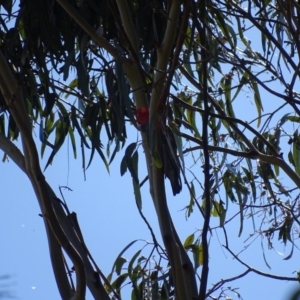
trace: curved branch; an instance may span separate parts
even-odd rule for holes
[[[70,299],[73,292],[72,291],[64,266],[63,258],[63,254],[61,248],[50,227],[46,219],[43,218],[47,234],[50,254],[51,261],[53,269],[59,292],[60,292],[62,299]],[[5,136],[0,132],[0,148],[9,158],[13,160],[16,165],[26,174],[26,169],[24,157],[20,150]]]
[[[208,80],[207,49],[207,43],[206,45],[207,38],[207,34],[205,25],[207,22],[207,9],[205,1],[202,1],[199,7],[201,26],[198,27],[201,44],[200,54],[201,56],[201,74],[199,74],[200,81],[202,81],[203,90],[203,100],[204,108],[202,116],[202,139],[203,145],[204,167],[204,200],[205,206],[204,211],[205,216],[203,224],[202,234],[203,260],[200,283],[198,299],[205,299],[205,296],[207,288],[209,269],[209,252],[208,237],[209,227],[210,221],[212,200],[210,192],[211,192],[210,185],[210,168],[209,143],[208,128],[209,116],[208,112],[210,111],[209,102],[208,84],[209,78]],[[196,13],[197,9],[195,5],[193,5],[193,19],[197,19]]]
[[[78,238],[75,234],[74,229],[70,225],[69,220],[66,216],[64,211],[54,192],[47,183],[47,186],[52,204],[62,228],[71,242],[80,254],[84,262],[87,278],[87,284],[92,293],[95,297],[95,299],[102,299],[109,300],[102,283],[98,287],[95,282],[93,267],[91,265],[86,252]],[[62,299],[70,299],[71,297],[68,279],[66,277],[67,275],[64,268],[62,268],[63,264],[61,253],[61,247],[53,233],[46,218],[43,218],[46,229],[52,266],[60,293],[61,293]],[[7,154],[10,159],[14,161],[19,168],[26,174],[25,161],[23,154],[21,152],[10,140],[0,133],[0,149]]]
[[[177,21],[179,20],[180,6],[180,1],[174,0],[169,2],[170,5],[169,10],[168,21],[162,44],[157,47],[157,59],[156,72],[154,78],[154,86],[152,92],[150,103],[150,120],[155,120],[157,114],[157,110],[161,100],[166,100],[161,98],[164,87],[166,75],[167,67],[173,46],[177,30]]]
[[[213,117],[228,121],[229,124],[232,124],[237,123],[242,125],[260,139],[271,151],[274,155],[278,155],[277,151],[272,144],[263,137],[263,135],[256,130],[251,126],[248,123],[236,118],[226,116],[225,114],[219,115],[221,114],[217,114],[210,112],[205,112],[205,110],[197,108],[193,106],[186,103],[174,95],[171,95],[172,97],[181,107],[186,108],[192,111],[196,111],[202,114],[207,114]]]
[[[260,32],[267,36],[270,41],[274,44],[277,49],[280,49],[280,51],[291,66],[295,72],[299,74],[299,69],[298,71],[297,66],[294,62],[289,54],[284,50],[279,42],[273,34],[272,34],[263,26],[251,15],[251,11],[247,12],[239,5],[233,1],[229,1],[231,2],[227,4],[235,8],[244,18],[249,20]]]
[[[0,148],[3,152],[7,154],[9,158],[13,160],[16,165],[25,173],[26,173],[26,169],[24,157],[20,150],[15,145],[15,144],[10,141],[4,134],[0,133]]]
[[[263,272],[251,267],[240,259],[240,258],[231,251],[227,246],[223,245],[224,248],[238,261],[248,269],[248,270],[253,272],[259,275],[270,278],[279,280],[292,281],[299,281],[299,279],[295,277],[291,277],[279,276]]]
[[[150,184],[153,189],[153,199],[159,222],[161,232],[169,258],[175,287],[176,298],[181,299],[191,299],[197,296],[197,287],[191,262],[179,238],[171,218],[168,208],[164,183],[164,172],[163,168],[159,168],[155,163],[154,158],[151,159],[151,169],[149,174]],[[167,68],[174,44],[175,38],[177,34],[177,29],[181,3],[177,0],[168,2],[168,21],[162,44],[157,49],[157,61],[153,87],[150,101],[149,126],[149,132],[150,136],[149,141],[150,151],[154,152],[154,148],[161,153],[160,149],[161,143],[161,137],[162,133],[160,128],[154,128],[160,119],[160,104],[164,105],[163,91],[170,88],[166,86],[167,72]]]
[[[73,246],[69,242],[58,220],[52,205],[47,184],[40,168],[37,150],[31,134],[31,126],[25,106],[25,102],[22,95],[22,91],[12,73],[6,61],[2,51],[0,51],[0,88],[9,109],[16,123],[20,130],[24,152],[26,173],[28,176],[34,189],[42,211],[43,217],[46,218],[54,234],[74,264],[76,272],[77,285],[74,299],[79,300],[85,297],[86,284],[85,271],[81,257]]]
[[[139,52],[138,41],[136,34],[136,30],[135,30],[131,14],[128,4],[127,0],[116,0],[117,3],[119,11],[123,24],[124,29],[130,43],[130,47],[133,51],[133,57],[137,57],[139,56]]]
[[[229,282],[234,281],[243,277],[248,274],[248,273],[252,271],[248,269],[246,271],[238,275],[227,279],[221,280],[217,283],[213,285],[213,286],[206,294],[206,298],[223,286],[224,284]]]

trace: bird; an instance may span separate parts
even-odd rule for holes
[[[180,174],[180,164],[179,160],[177,156],[177,148],[174,136],[172,131],[169,126],[166,126],[166,129],[162,136],[163,163],[165,177],[167,177],[170,181],[173,193],[174,196],[180,193],[182,189],[182,184]]]

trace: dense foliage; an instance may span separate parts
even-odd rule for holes
[[[226,230],[229,223],[239,220],[238,236],[242,235],[245,221],[254,223],[252,237],[261,237],[264,247],[272,249],[277,242],[290,245],[291,252],[285,259],[293,259],[294,251],[299,251],[300,181],[300,138],[299,134],[300,112],[299,70],[300,40],[300,7],[297,1],[245,1],[221,0],[209,1],[180,0],[166,1],[119,0],[113,1],[75,0],[21,1],[17,3],[1,0],[0,27],[0,147],[4,153],[3,161],[9,156],[29,177],[40,205],[45,224],[54,273],[62,299],[84,299],[87,286],[95,299],[120,299],[122,284],[128,279],[132,284],[132,299],[204,299],[218,295],[216,299],[226,298],[224,283],[237,280],[251,272],[277,279],[299,281],[299,265],[295,266],[295,277],[289,277],[284,274],[263,273],[241,260],[231,248],[230,237],[233,233]],[[103,172],[108,169],[121,148],[126,149],[120,168],[121,174],[130,173],[138,209],[143,219],[141,185],[148,184],[159,223],[164,246],[157,242],[153,233],[153,250],[147,259],[140,249],[128,263],[122,255],[134,242],[130,243],[116,259],[111,275],[104,276],[91,257],[83,240],[75,213],[69,214],[63,202],[58,199],[48,184],[42,172],[34,132],[38,132],[42,156],[47,147],[51,149],[46,165],[55,164],[55,156],[67,138],[71,139],[74,157],[78,156],[77,150],[80,144],[84,171],[88,168],[96,154],[100,155],[104,167]],[[215,230],[222,235],[223,248],[247,268],[245,272],[233,278],[221,279],[208,290],[209,262],[209,242]],[[184,238],[179,237],[169,212],[165,185],[170,185],[174,196],[187,189],[191,195],[186,207],[186,218],[197,213],[202,220],[202,229]],[[154,250],[160,259],[150,273],[146,272]],[[129,141],[126,134],[130,129],[139,132],[140,141]],[[139,178],[138,168],[141,163],[147,166],[147,179]],[[69,270],[65,269],[62,249],[72,263]],[[76,287],[69,279],[68,273],[72,267],[76,276]],[[20,137],[23,145],[22,153],[15,143]],[[262,247],[262,254],[267,266],[268,260]]]

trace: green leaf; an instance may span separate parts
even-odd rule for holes
[[[133,170],[136,177],[137,177],[137,181],[132,175],[132,179],[133,185],[135,198],[137,205],[140,210],[142,209],[142,199],[141,195],[140,186],[138,178],[138,151],[136,150],[132,157],[132,161],[131,159],[132,165],[132,170]]]
[[[111,284],[113,288],[115,288],[118,294],[120,294],[121,288],[122,288],[122,284],[124,283],[128,276],[128,273],[125,273],[121,275]]]
[[[129,263],[128,268],[128,273],[130,278],[132,279],[132,277],[133,265],[137,258],[140,254],[142,250],[143,249],[141,249],[137,251],[132,258]]]
[[[203,246],[201,242],[200,244],[200,239],[198,239],[195,244],[191,245],[193,246],[192,248],[194,263],[194,267],[196,271],[199,266],[203,265],[204,258],[203,255]]]
[[[298,116],[288,116],[284,119],[286,119],[290,121],[300,123],[300,117]]]
[[[258,114],[258,118],[257,127],[259,127],[261,122],[261,114],[263,110],[262,102],[261,99],[258,86],[256,81],[254,79],[250,78],[251,85],[253,89],[254,93],[254,100]]]
[[[51,131],[52,131],[52,127],[54,122],[54,113],[50,113],[50,115],[46,118],[46,122],[44,130],[47,135],[48,137]]]
[[[90,146],[88,144],[80,126],[77,120],[76,109],[73,105],[71,108],[71,119],[73,127],[76,128],[77,132],[78,132],[81,139],[84,145],[89,149],[90,149]]]
[[[261,33],[261,43],[264,54],[266,51],[266,42],[267,38],[263,31]],[[266,28],[266,19],[262,18],[260,22],[262,27],[262,28]]]
[[[247,194],[242,198],[240,194],[238,193],[239,204],[240,220],[240,227],[238,235],[239,238],[241,235],[243,230],[244,214],[244,207],[248,196]]]
[[[188,249],[191,244],[193,243],[194,239],[194,233],[190,235],[186,238],[186,239],[183,246],[184,246],[185,249]]]
[[[224,224],[226,216],[226,211],[223,204],[223,201],[220,200],[220,202],[214,201],[213,202],[212,215],[215,217],[219,217],[220,219],[220,226],[222,227]]]
[[[64,98],[67,99],[71,94],[76,89],[78,85],[78,78],[76,78],[72,80],[69,84],[67,88],[65,89],[64,94]]]
[[[126,162],[126,163],[128,170],[129,170],[132,177],[136,182],[137,183],[139,182],[136,170],[135,170],[133,165],[132,154],[133,152],[136,148],[137,143],[135,142],[133,143],[132,143],[126,148],[124,158],[125,156]]]
[[[280,128],[282,126],[283,126],[288,119],[288,117],[290,114],[291,113],[286,113],[288,114],[283,115],[280,120],[277,126]]]
[[[118,276],[119,275],[120,275],[124,264],[127,262],[127,259],[123,258],[125,257],[120,256],[120,258],[119,256],[115,262],[115,270]]]
[[[139,240],[135,240],[131,242],[125,247],[123,249],[119,254],[116,259],[114,263],[110,274],[113,274],[116,269],[117,264],[121,264],[119,262],[119,260],[126,251],[134,244]],[[121,260],[122,262],[122,259]]]
[[[100,147],[98,143],[96,144],[98,145],[94,145],[103,162],[109,174],[110,171],[109,168],[109,165],[105,157],[103,152]]]
[[[227,196],[232,200],[230,201],[236,202],[236,199],[233,193],[232,188],[230,177],[234,175],[230,175],[232,174],[227,170],[224,174],[223,176],[223,180],[225,189]]]
[[[132,102],[129,96],[130,94],[130,89],[128,84],[127,84],[125,76],[122,65],[123,63],[123,59],[121,56],[117,59],[116,64],[116,69],[115,67],[116,72],[119,95],[121,97],[126,109],[127,114],[131,123],[135,125],[135,127],[137,127],[136,120],[132,110]]]
[[[249,82],[249,71],[250,73],[251,71],[251,67],[248,67],[248,73],[246,70],[243,74],[237,89],[232,99],[232,103],[234,101],[239,94],[244,85],[248,83]]]
[[[45,96],[45,100],[46,104],[43,114],[43,116],[46,116],[50,114],[56,101],[58,98],[57,94],[55,93],[51,93],[47,92]]]
[[[62,69],[63,71],[63,80],[66,81],[68,77],[69,73],[69,69],[75,58],[75,51],[73,48],[69,53],[68,51],[68,55],[65,61],[65,63]]]
[[[201,136],[198,130],[198,125],[197,127],[196,122],[195,111],[187,109],[186,112],[186,114],[188,122],[191,126],[192,127],[196,137],[200,138]],[[189,98],[187,102],[188,102],[188,104],[192,105],[192,98]]]
[[[294,247],[294,243],[292,243],[292,246],[290,254],[283,259],[284,260],[289,260],[291,257],[292,259]]]
[[[221,87],[222,87],[225,94],[225,96],[226,110],[229,117],[235,117],[234,111],[232,106],[231,93],[231,89],[232,89],[231,85],[232,79],[231,75],[226,75],[221,79],[220,83]]]
[[[293,220],[286,219],[284,222],[284,224],[280,227],[279,232],[278,240],[281,240],[281,238],[286,246],[287,241],[291,241],[291,232],[293,221]]]
[[[54,157],[61,147],[63,143],[68,132],[69,124],[69,120],[68,116],[62,117],[64,116],[60,115],[60,118],[57,123],[56,128],[55,141],[52,152],[49,157],[45,167],[44,170],[46,170],[49,165],[50,164],[51,164]]]
[[[19,134],[19,128],[18,128],[16,123],[11,115],[9,115],[8,129],[8,133],[7,136],[12,140],[16,140],[18,138]]]
[[[300,175],[300,151],[299,147],[300,143],[300,138],[298,134],[298,130],[296,130],[296,132],[294,134],[294,139],[295,139],[293,143],[293,159],[295,166],[295,170],[298,175]]]
[[[264,261],[266,265],[269,269],[271,269],[270,265],[268,263],[266,258],[265,251],[262,251]]]
[[[185,70],[193,77],[194,77],[192,67],[191,69],[191,64],[187,62],[191,61],[190,60],[190,56],[188,52],[189,51],[184,51],[183,54],[183,61],[185,62],[184,65]]]
[[[120,173],[122,177],[127,171],[127,163],[126,156],[124,155],[121,162],[120,167]]]
[[[78,82],[77,80],[78,88],[82,93],[85,97],[89,97],[90,92],[89,89],[89,76],[87,70],[88,62],[88,58],[86,55],[82,60],[80,56],[78,56],[78,58],[75,64],[75,66],[77,70]]]
[[[190,201],[188,207],[187,205],[187,209],[186,216],[187,218],[190,217],[190,216],[193,211],[193,207],[195,204],[195,188],[193,182],[191,182],[190,185],[190,190],[189,188],[190,196]]]
[[[255,203],[256,199],[256,188],[254,179],[253,174],[254,173],[247,171],[249,170],[243,167],[242,168],[247,178],[251,188],[253,200]]]
[[[292,151],[289,151],[288,156],[289,161],[294,167],[295,165],[295,164]]]
[[[70,137],[73,150],[74,157],[76,160],[77,156],[76,143],[73,129],[72,129],[70,125],[68,132],[69,132],[69,135]]]

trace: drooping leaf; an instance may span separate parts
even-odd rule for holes
[[[123,249],[119,254],[116,259],[114,263],[110,274],[112,275],[116,269],[117,264],[122,266],[121,267],[122,267],[125,262],[122,262],[125,260],[121,258],[124,253],[134,244],[139,240],[134,240],[132,241],[125,247]],[[121,271],[121,268],[119,267],[118,266],[118,271],[122,272]],[[119,261],[120,259],[121,263]]]
[[[189,188],[190,196],[190,200],[189,205],[185,208],[187,208],[186,214],[186,218],[190,217],[191,213],[193,212],[193,208],[195,204],[195,188],[193,182],[191,182],[190,185],[190,190]]]
[[[193,257],[194,261],[194,269],[197,270],[199,266],[203,265],[204,258],[203,255],[203,246],[199,238],[192,246]]]
[[[140,188],[140,184],[138,178],[138,151],[136,150],[133,155],[131,160],[132,162],[131,167],[132,165],[132,170],[133,170],[135,175],[133,176],[132,174],[132,179],[134,191],[135,198],[137,205],[140,210],[142,209],[142,200]],[[137,180],[133,177],[136,176],[137,178]]]
[[[248,73],[246,70],[243,74],[235,93],[232,99],[232,103],[234,101],[239,94],[242,89],[246,83],[247,84],[249,81],[249,72],[251,72],[251,67],[248,67]]]
[[[66,57],[65,63],[63,67],[63,77],[64,81],[66,81],[69,75],[69,69],[71,65],[75,58],[75,51],[73,48],[68,54],[67,59]]]
[[[136,170],[134,169],[132,156],[137,144],[134,142],[135,143],[131,143],[126,149],[125,152],[124,157],[126,161],[126,165],[128,169],[129,170],[132,177],[135,181],[137,183],[139,182]],[[124,170],[125,165],[125,162],[124,162],[122,167],[124,172],[125,168]],[[122,169],[121,172],[122,174]]]
[[[230,177],[232,176],[230,172],[228,170],[224,173],[223,178],[223,180],[226,193],[227,196],[234,202],[236,202],[236,199],[234,195],[232,190],[232,186]]]
[[[183,246],[184,246],[185,250],[186,249],[192,244],[193,244],[194,238],[194,233],[190,235],[186,238],[186,239]]]
[[[122,269],[124,265],[127,261],[128,260],[123,257],[121,255],[120,258],[119,256],[115,262],[115,271],[117,275],[120,275],[122,271]]]
[[[15,121],[11,115],[9,115],[8,130],[7,136],[12,140],[16,140],[18,138],[19,134],[19,129]]]
[[[127,171],[127,160],[125,155],[124,155],[121,162],[120,167],[120,173],[122,177]]]
[[[91,148],[90,147],[88,144],[80,126],[77,120],[76,111],[75,107],[73,105],[71,108],[71,119],[73,127],[76,128],[77,131],[80,136],[83,143],[87,148]]]
[[[78,83],[78,88],[82,93],[85,97],[88,97],[90,92],[89,89],[89,75],[87,71],[88,63],[88,58],[86,55],[82,60],[80,56],[79,56],[75,64],[77,71],[78,78],[77,85]]]
[[[288,260],[292,258],[294,249],[294,244],[292,241],[292,245],[291,252],[290,251],[289,255],[287,255],[284,259],[284,260]]]
[[[39,138],[42,143],[44,142],[45,138],[44,134],[45,136],[44,128],[43,119],[42,117],[40,122],[39,129]]]
[[[69,126],[69,130],[68,130],[72,146],[74,157],[76,160],[77,156],[76,143],[73,129],[70,127]]]
[[[298,130],[296,130],[294,134],[293,151],[293,161],[295,165],[295,170],[298,175],[300,175],[300,138],[298,134]]]
[[[232,79],[231,74],[227,74],[221,79],[220,84],[224,92],[225,97],[226,109],[228,116],[235,118],[235,116],[234,111],[232,106],[231,91],[232,87],[231,86]]]
[[[43,115],[45,116],[49,115],[52,110],[52,108],[53,108],[56,101],[58,97],[56,93],[53,93],[47,92],[45,98],[46,105],[44,111]]]
[[[250,80],[252,88],[253,88],[254,96],[254,100],[256,107],[258,115],[257,122],[257,127],[259,127],[261,122],[261,116],[263,109],[263,107],[260,95],[259,89],[257,83],[254,79],[251,78]]]
[[[132,278],[133,274],[132,275],[133,271],[133,266],[137,258],[140,254],[142,250],[143,249],[141,249],[137,251],[134,255],[130,261],[128,265],[128,273],[130,278]]]
[[[196,124],[196,115],[195,111],[191,110],[186,110],[186,115],[189,125],[192,127],[196,137],[200,138],[201,136],[198,130],[198,126]],[[191,98],[187,98],[186,100],[190,105],[192,104],[192,100]]]
[[[132,102],[129,96],[130,92],[129,86],[126,82],[125,74],[124,73],[122,67],[122,60],[120,55],[120,60],[119,58],[116,62],[116,74],[118,82],[119,92],[120,97],[122,97],[126,110],[128,116],[131,123],[135,125],[135,127],[137,127],[136,120],[133,113],[132,106]]]
[[[57,123],[56,127],[55,140],[52,152],[51,153],[46,164],[45,169],[46,170],[50,163],[51,164],[52,162],[54,157],[57,153],[63,144],[63,143],[68,132],[69,124],[69,120],[68,116],[64,116],[60,115],[60,118]]]
[[[295,122],[300,123],[300,117],[298,116],[286,116],[285,119],[291,121],[291,122]]]
[[[124,273],[122,274],[118,277],[117,278],[111,285],[112,287],[116,289],[117,293],[119,294],[121,293],[121,289],[123,284],[128,277],[128,273]]]
[[[255,202],[257,196],[256,195],[256,188],[254,178],[252,173],[248,171],[249,170],[244,167],[242,167],[243,170],[247,178],[251,188],[253,200]]]
[[[212,214],[215,217],[219,217],[220,221],[220,226],[222,227],[224,224],[226,216],[226,211],[224,207],[223,202],[220,200],[219,202],[215,201],[213,201]]]
[[[279,229],[278,240],[281,240],[281,238],[283,242],[286,246],[287,241],[292,241],[291,236],[291,232],[293,221],[293,219],[286,218],[284,222],[280,228]]]

